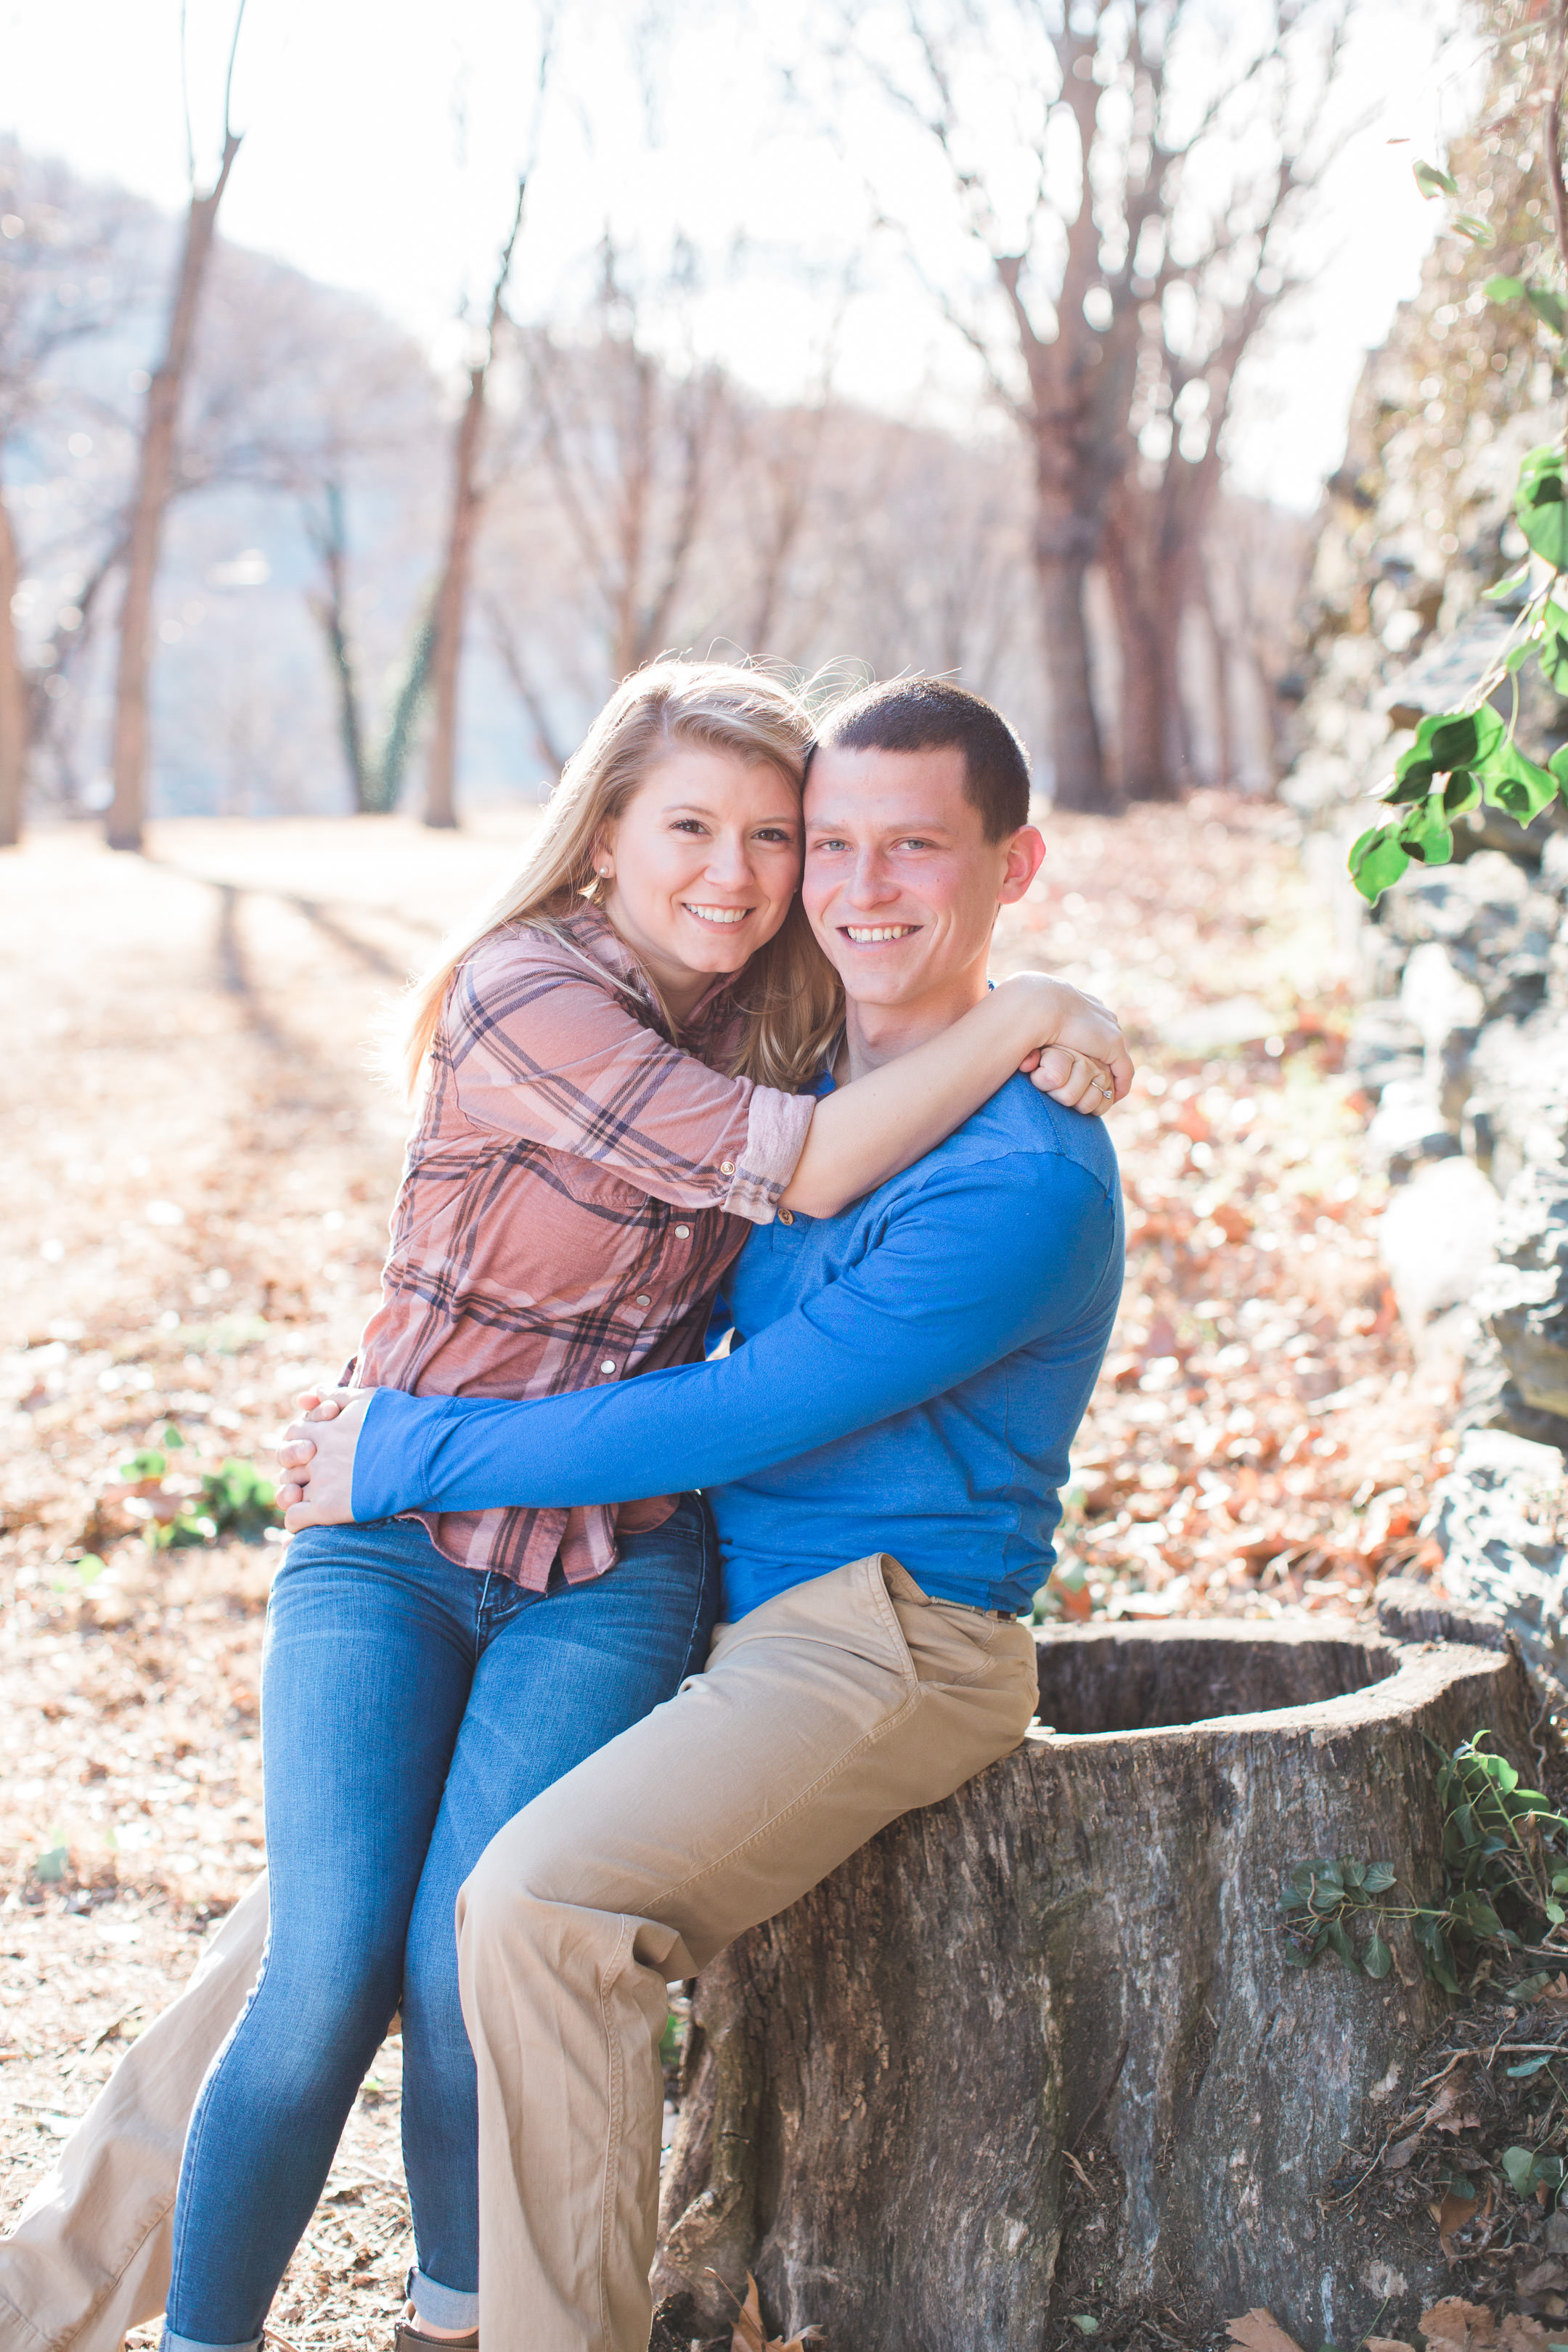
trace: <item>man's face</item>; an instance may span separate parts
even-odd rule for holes
[[[1023,896],[1044,855],[1044,842],[1033,826],[988,843],[979,812],[964,795],[964,757],[956,746],[909,753],[826,746],[813,758],[805,800],[805,847],[802,898],[814,929],[854,1002],[898,1007],[952,985],[985,959],[997,907]]]

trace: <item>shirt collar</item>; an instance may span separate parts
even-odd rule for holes
[[[638,960],[605,915],[590,902],[584,902],[562,919],[563,927],[583,950],[658,1010],[658,997]],[[740,975],[719,974],[698,1000],[681,1028],[681,1037],[688,1040],[698,1027],[705,1029],[733,1017],[732,983]]]

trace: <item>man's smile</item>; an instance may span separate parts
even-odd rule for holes
[[[861,946],[899,940],[913,934],[923,927],[914,924],[888,924],[876,926],[845,925],[839,927],[841,933],[858,946]]]

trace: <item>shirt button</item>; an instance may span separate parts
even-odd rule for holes
[[[674,1229],[675,1236],[683,1240],[689,1237],[690,1228],[684,1224],[678,1224]]]
[[[793,1224],[795,1220],[794,1213],[786,1208],[781,1208],[778,1213],[779,1220],[786,1224]]]
[[[615,1373],[616,1368],[614,1360],[604,1360],[601,1364],[601,1372],[607,1375]]]
[[[734,1161],[726,1160],[720,1162],[720,1171],[727,1175],[732,1175],[734,1171]]]
[[[651,1303],[650,1296],[646,1294],[637,1294],[634,1302],[638,1307],[647,1308]]]

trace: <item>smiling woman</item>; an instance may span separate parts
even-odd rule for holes
[[[602,899],[605,915],[655,982],[667,1007],[679,1023],[690,1013],[714,975],[733,971],[782,929],[799,879],[801,824],[798,789],[773,764],[690,744],[675,747],[656,763],[622,814],[605,824],[595,845],[595,877],[608,884]]]

